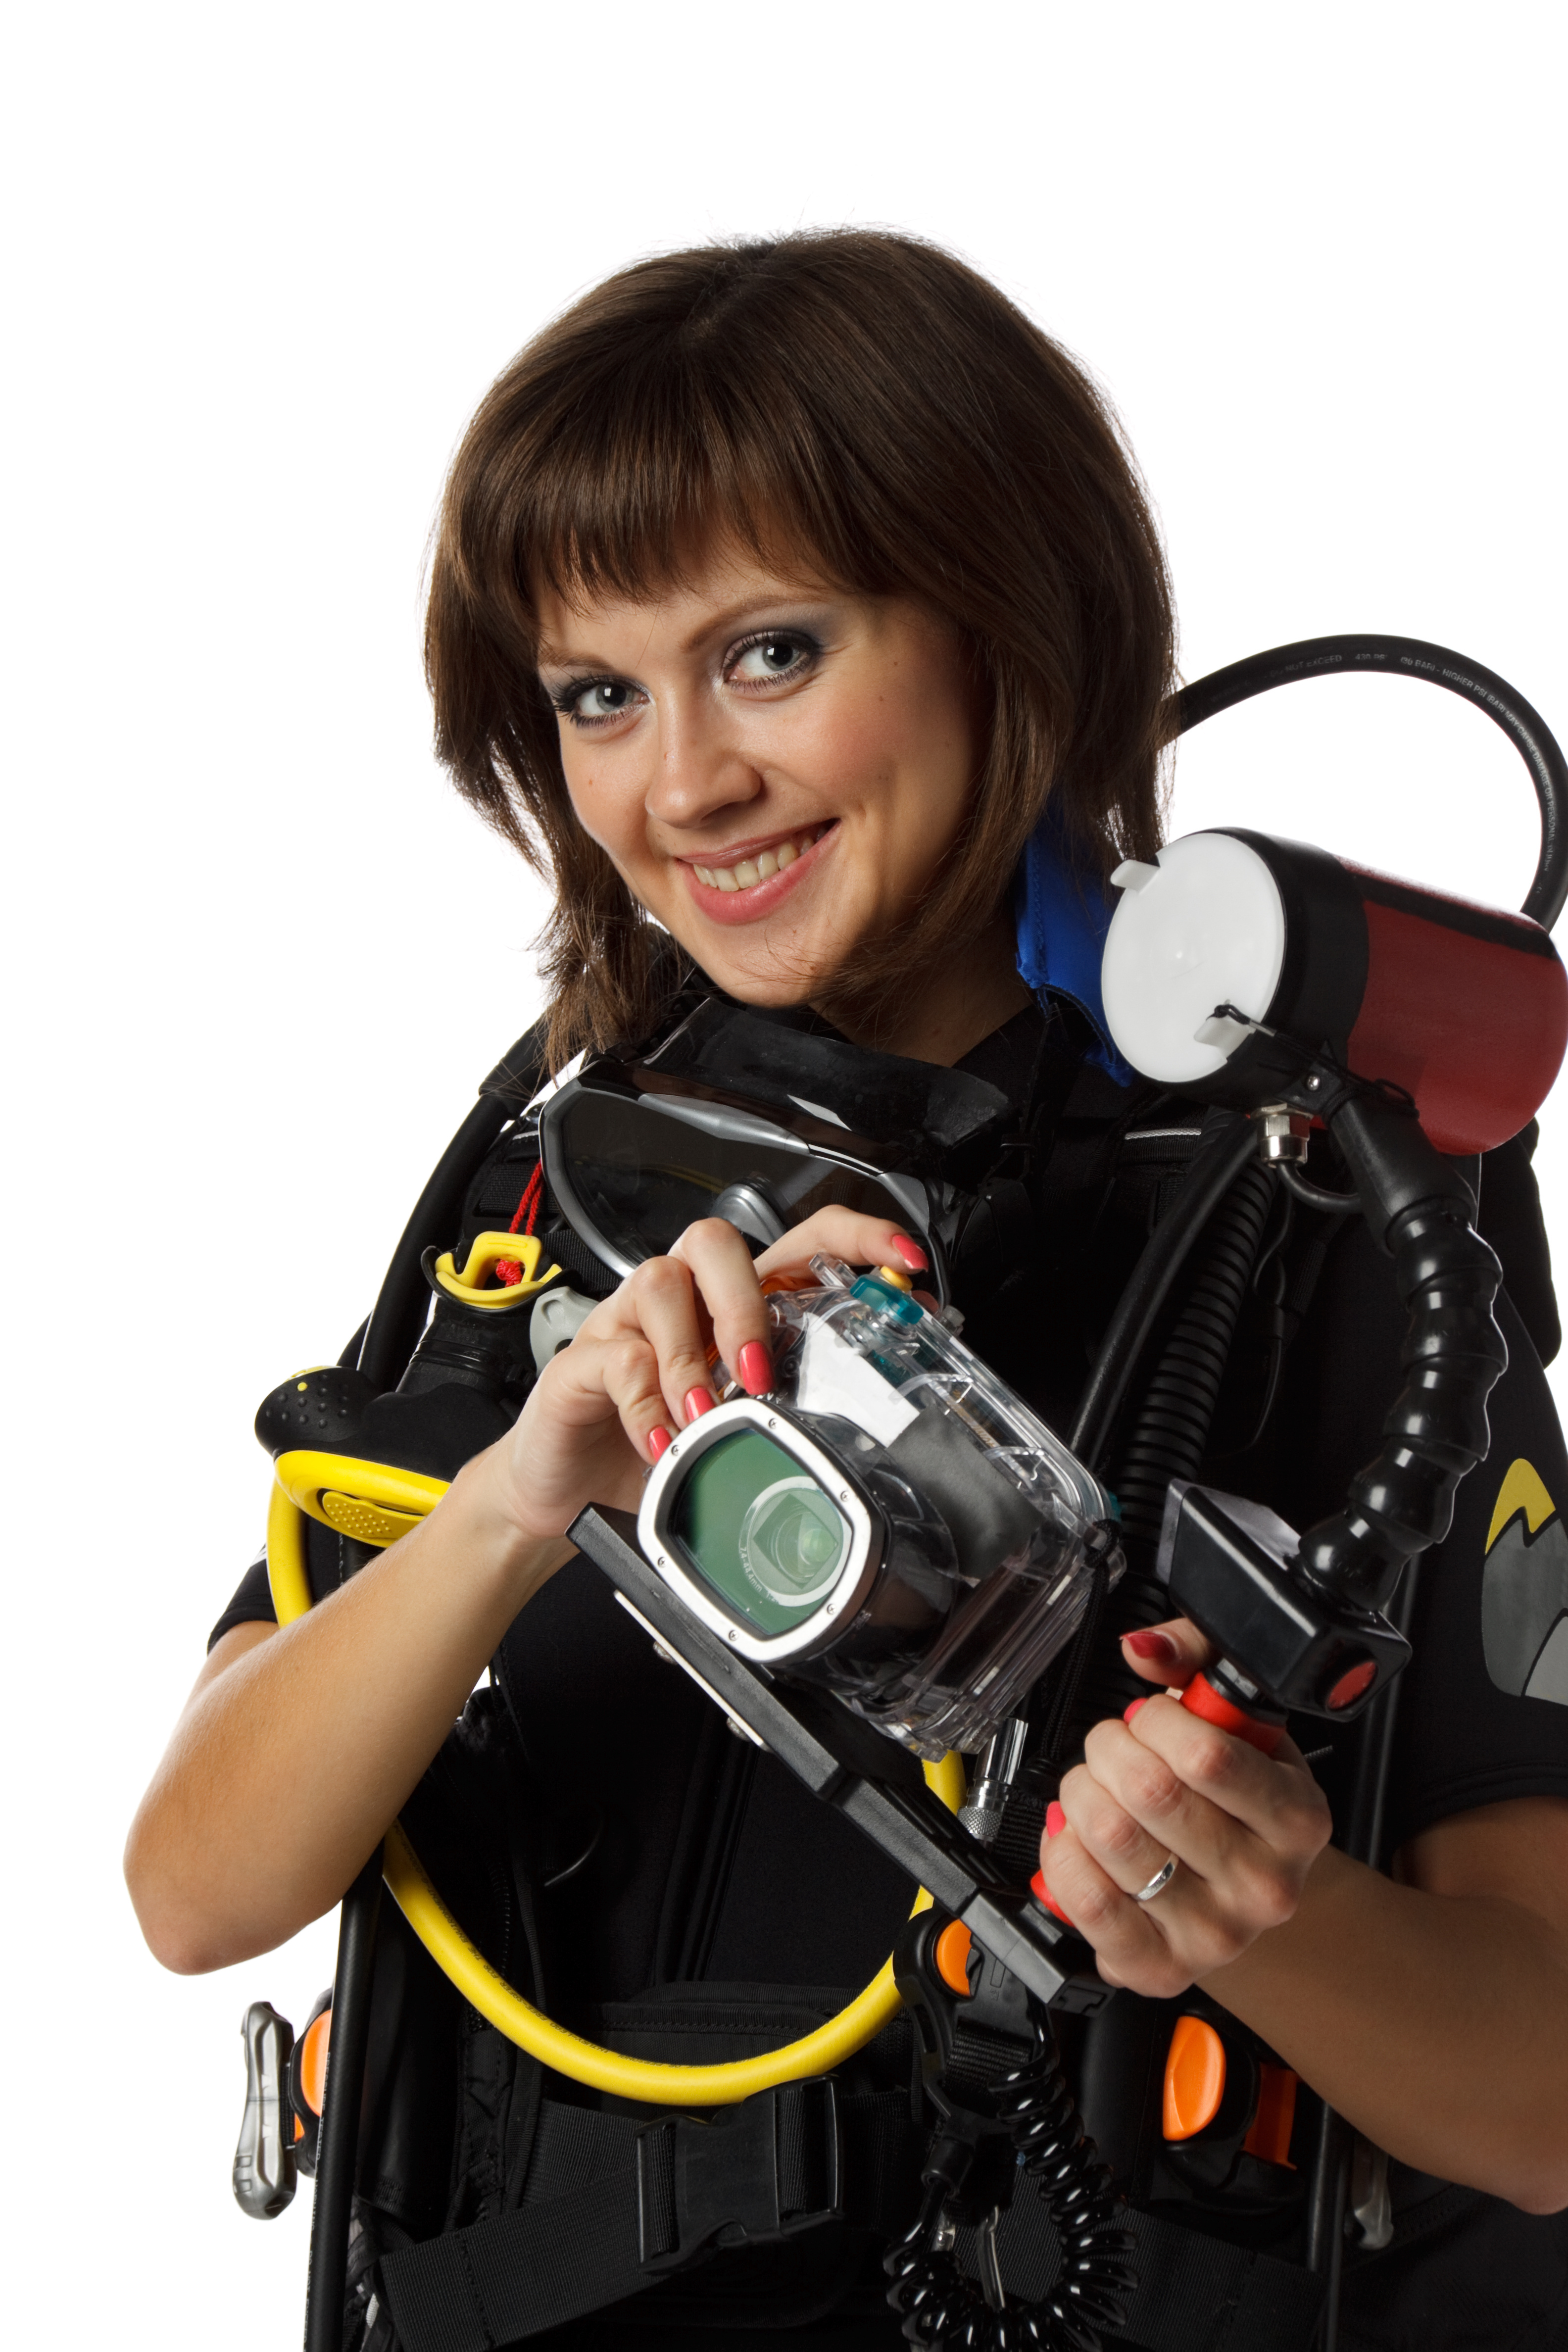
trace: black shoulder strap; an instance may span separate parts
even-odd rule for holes
[[[545,1047],[548,1023],[543,1015],[507,1052],[479,1085],[480,1097],[496,1097],[508,1104],[513,1112],[524,1108],[538,1090],[546,1074]]]

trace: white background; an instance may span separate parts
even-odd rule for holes
[[[11,2341],[263,2347],[298,2341],[309,2198],[271,2226],[243,2221],[228,2195],[245,2001],[267,1996],[299,2020],[331,1970],[330,1922],[268,1958],[200,1982],[163,1976],[141,1947],[118,1873],[124,1827],[261,1521],[267,1476],[248,1425],[260,1394],[294,1366],[334,1355],[363,1311],[408,1206],[484,1071],[533,1014],[540,893],[451,796],[433,763],[418,654],[422,556],[448,455],[485,384],[539,324],[605,272],[655,247],[842,221],[897,225],[954,246],[1090,363],[1124,415],[1168,531],[1188,677],[1275,642],[1353,626],[1433,637],[1496,667],[1565,729],[1562,14],[1546,6],[969,5],[54,5],[13,23],[4,103],[6,884],[5,1938],[5,2306]],[[1173,824],[1245,821],[1508,904],[1529,884],[1536,834],[1525,772],[1479,714],[1414,685],[1346,681],[1302,687],[1214,722],[1182,752]],[[1552,1109],[1542,1165],[1561,1231],[1568,1157]]]

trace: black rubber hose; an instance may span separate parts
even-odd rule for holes
[[[1273,1198],[1274,1174],[1256,1160],[1240,1172],[1220,1208],[1199,1269],[1146,1389],[1118,1465],[1115,1482],[1124,1535],[1146,1559],[1159,1540],[1168,1486],[1176,1478],[1194,1478],[1204,1457],[1231,1348]]]
[[[1539,713],[1505,679],[1450,648],[1399,636],[1355,634],[1310,639],[1269,649],[1212,673],[1178,691],[1167,706],[1169,736],[1172,740],[1216,713],[1269,689],[1301,679],[1353,672],[1402,676],[1441,687],[1483,710],[1512,741],[1531,776],[1541,810],[1542,840],[1535,875],[1521,910],[1550,930],[1568,900],[1568,760]]]
[[[303,2352],[342,2352],[349,2236],[359,2134],[360,2114],[369,2030],[375,1936],[382,1895],[383,1853],[379,1843],[342,1899],[327,2067],[313,2198]]]
[[[396,1385],[418,1340],[428,1310],[429,1290],[420,1264],[423,1252],[429,1244],[449,1241],[458,1222],[468,1185],[503,1128],[516,1116],[516,1106],[495,1095],[482,1094],[468,1114],[424,1189],[394,1254],[362,1344],[358,1368],[383,1391]]]
[[[1256,1137],[1248,1119],[1227,1121],[1198,1150],[1179,1194],[1151,1236],[1123,1291],[1105,1333],[1082,1392],[1068,1444],[1079,1460],[1099,1473],[1113,1434],[1117,1418],[1149,1339],[1193,1249],[1220,1202],[1256,1152]]]
[[[1195,1476],[1205,1453],[1228,1356],[1268,1223],[1276,1172],[1255,1160],[1242,1170],[1212,1220],[1197,1272],[1161,1354],[1118,1459],[1113,1475],[1128,1561],[1106,1608],[1113,1640],[1098,1642],[1082,1660],[1069,1697],[1064,1688],[1053,1695],[1041,1750],[1059,1769],[1090,1724],[1121,1712],[1131,1698],[1147,1694],[1148,1685],[1126,1665],[1120,1649],[1121,1635],[1169,1620],[1172,1602],[1152,1571],[1170,1481]]]

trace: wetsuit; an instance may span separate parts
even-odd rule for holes
[[[427,1862],[489,1803],[489,1866],[454,1852],[442,1888],[510,1979],[590,2037],[653,2058],[714,2061],[773,2047],[830,2013],[875,1972],[908,1911],[913,1888],[838,1815],[811,1801],[774,1760],[731,1737],[717,1711],[652,1651],[595,1570],[579,1559],[557,1574],[510,1630],[471,1709],[467,1750],[444,1751],[409,1810]],[[1491,1398],[1492,1454],[1462,1487],[1453,1533],[1423,1564],[1389,1794],[1387,1850],[1457,1811],[1513,1797],[1568,1795],[1568,1460],[1541,1366],[1557,1346],[1556,1312],[1526,1139],[1489,1156],[1479,1222],[1503,1260],[1510,1369]],[[952,1268],[967,1339],[1057,1427],[1065,1426],[1092,1346],[1134,1256],[1190,1157],[1196,1112],[1123,1092],[1082,1063],[1071,1016],[1019,1015],[960,1065],[1002,1087],[1018,1107],[1018,1142],[984,1187]],[[1396,1390],[1403,1322],[1388,1269],[1361,1223],[1298,1211],[1273,1234],[1233,1352],[1204,1475],[1269,1503],[1300,1528],[1338,1506]],[[461,2228],[537,2192],[541,2162],[563,2160],[538,2117],[603,2102],[536,2069],[451,1993],[395,1916],[387,1929],[361,2160],[362,2271],[373,2253]],[[1394,2244],[1348,2262],[1340,2334],[1346,2347],[1546,2347],[1568,2333],[1568,2217],[1542,2218],[1393,2167]],[[877,2261],[909,2174],[891,2159],[851,2216],[775,2246],[726,2252],[621,2305],[531,2338],[548,2347],[670,2347],[685,2331],[712,2352],[798,2342],[828,2352],[889,2352],[901,2341]],[[530,1160],[505,1138],[469,1192],[464,1238],[512,1208]],[[1294,1724],[1344,1828],[1356,1731]],[[908,2028],[900,2021],[847,2074],[869,2104],[908,2080]],[[1291,2220],[1207,2212],[1175,2217],[1215,2237],[1299,2255]],[[1112,1628],[1086,1682],[1079,1723],[1122,1702]],[[271,1615],[263,1570],[252,1569],[215,1631]],[[313,1528],[312,1574],[319,1583],[354,1563]],[[497,1808],[489,1766],[504,1748],[517,1801]],[[1254,2352],[1220,2327],[1200,2340]]]

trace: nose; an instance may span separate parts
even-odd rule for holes
[[[645,801],[649,818],[677,829],[699,829],[725,809],[746,805],[763,790],[763,779],[739,742],[728,714],[703,694],[689,697],[679,692],[660,697],[656,704],[657,758]]]

